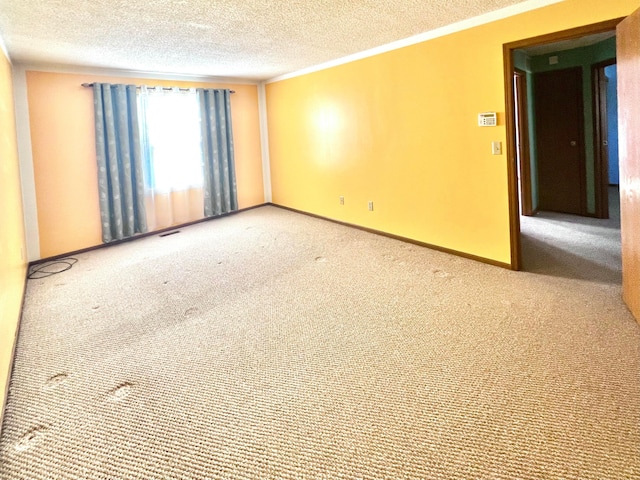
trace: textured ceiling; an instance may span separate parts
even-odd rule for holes
[[[519,3],[524,0],[194,0],[0,0],[0,34],[13,61],[20,63],[111,68],[151,72],[257,79],[266,79],[339,58]]]

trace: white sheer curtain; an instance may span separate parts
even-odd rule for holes
[[[199,103],[195,88],[187,91],[177,89],[153,88],[142,87],[138,96],[140,115],[146,127],[142,131],[142,145],[145,161],[145,203],[149,230],[155,230],[204,218],[203,169],[203,161]]]

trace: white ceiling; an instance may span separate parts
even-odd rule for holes
[[[563,51],[577,48],[590,46],[603,41],[616,35],[615,30],[609,32],[605,32],[598,34],[594,34],[574,39],[547,44],[539,45],[522,49],[527,55],[532,56],[544,55],[550,53]]]
[[[253,80],[267,79],[333,60],[519,3],[528,3],[520,0],[191,0],[0,0],[0,35],[13,62],[33,65],[76,66],[191,75],[242,78]]]

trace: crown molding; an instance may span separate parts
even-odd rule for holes
[[[199,82],[206,83],[222,83],[248,85],[258,85],[260,81],[241,78],[194,75],[164,72],[158,72],[118,69],[73,65],[69,65],[27,62],[23,63],[15,62],[22,68],[27,71],[35,71],[55,73],[77,74],[81,74],[101,76],[113,76],[127,78],[183,81]]]
[[[564,1],[565,0],[530,0],[525,2],[517,4],[465,20],[403,39],[334,60],[268,79],[265,83],[269,84],[323,70],[402,48],[486,24]]]

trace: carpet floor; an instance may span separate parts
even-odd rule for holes
[[[609,187],[609,220],[543,211],[532,217],[521,217],[521,233],[523,270],[545,275],[596,281],[613,284],[622,284],[621,262],[620,212],[618,187]]]
[[[79,255],[71,271],[29,282],[0,442],[0,479],[18,479],[639,479],[640,471],[640,328],[621,301],[619,276],[608,267],[596,275],[536,271],[514,272],[272,207],[264,207],[182,229],[181,233],[165,237],[155,236]]]

